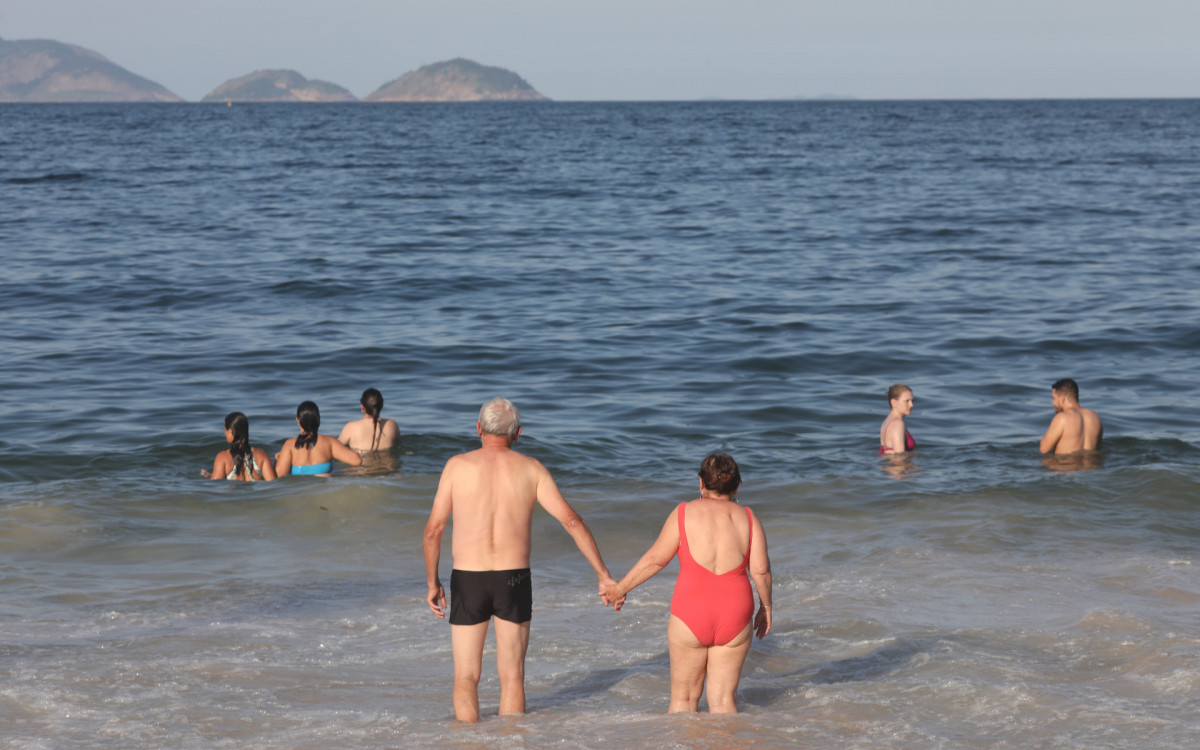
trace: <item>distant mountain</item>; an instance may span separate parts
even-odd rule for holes
[[[504,100],[543,100],[547,99],[517,74],[501,68],[487,66],[465,59],[459,58],[422,67],[386,84],[366,97],[364,101],[380,102],[393,101],[421,101],[454,102]]]
[[[248,102],[334,102],[357,101],[356,97],[348,90],[335,84],[318,80],[310,80],[292,70],[262,70],[224,83],[203,98],[203,102],[229,101]]]
[[[88,49],[49,40],[25,40],[9,41],[0,39],[0,102],[178,102],[182,99],[158,84],[134,74]]]

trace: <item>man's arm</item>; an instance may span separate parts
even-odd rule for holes
[[[443,470],[430,515],[425,528],[423,538],[423,547],[428,589],[426,601],[432,612],[441,619],[445,619],[446,600],[444,590],[439,578],[439,568],[442,539],[452,511],[452,482],[449,477],[453,457]]]
[[[581,516],[572,509],[562,495],[548,470],[535,460],[535,469],[538,473],[536,500],[549,513],[560,522],[573,539],[580,551],[596,573],[602,598],[607,587],[615,583],[603,561],[593,536]]]
[[[1052,420],[1045,434],[1040,443],[1040,453],[1045,454],[1053,452],[1064,433],[1066,417],[1063,413],[1058,413]]]

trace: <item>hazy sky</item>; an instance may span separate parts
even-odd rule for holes
[[[546,96],[561,100],[615,100],[810,97],[831,94],[873,98],[1200,97],[1200,0],[601,0],[427,0],[0,0],[0,37],[11,39],[45,38],[84,46],[190,100],[197,100],[228,79],[266,68],[285,68],[345,86],[359,97],[421,65],[460,56],[514,70]]]

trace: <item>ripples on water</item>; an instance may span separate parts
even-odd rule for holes
[[[9,106],[0,111],[0,308],[3,312],[0,580],[3,584],[0,713],[12,741],[124,746],[365,743],[562,743],[770,744],[1090,746],[1186,744],[1200,724],[1185,698],[1200,684],[1200,650],[1194,637],[1197,452],[1197,396],[1200,101],[1090,102],[563,104],[444,106]],[[425,612],[417,541],[442,461],[470,445],[477,404],[500,392],[525,410],[525,448],[548,464],[590,521],[614,570],[636,561],[674,502],[688,498],[703,453],[729,449],[744,466],[744,498],[768,519],[781,623],[751,656],[742,698],[754,719],[666,721],[665,609],[672,579],[654,580],[621,617],[597,611],[571,543],[542,518],[529,717],[510,725],[448,729],[449,639]],[[293,433],[296,403],[317,400],[330,433],[355,416],[363,387],[378,386],[405,434],[398,470],[252,488],[197,481],[220,446],[220,419],[234,408],[249,413],[255,443],[274,446]],[[1065,375],[1080,380],[1084,402],[1105,416],[1107,449],[1091,466],[1043,463],[1034,448],[1051,415],[1048,384]],[[888,384],[912,385],[919,452],[897,481],[873,456]]]

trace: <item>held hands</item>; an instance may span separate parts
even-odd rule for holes
[[[771,609],[767,606],[761,604],[754,619],[754,630],[758,638],[761,640],[770,632],[772,619]]]
[[[443,587],[439,581],[435,585],[430,587],[427,596],[427,602],[433,614],[442,619],[445,619],[446,599]]]
[[[612,606],[615,611],[619,612],[625,601],[625,595],[620,592],[616,581],[609,576],[607,576],[599,580],[599,594],[605,607]]]

